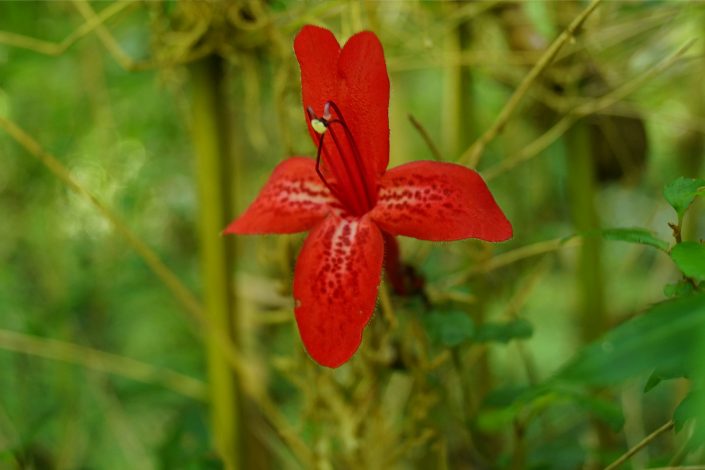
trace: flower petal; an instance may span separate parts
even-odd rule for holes
[[[374,33],[367,31],[356,34],[349,39],[341,52],[338,65],[338,71],[340,83],[337,97],[339,106],[344,114],[362,155],[374,163],[379,176],[387,169],[389,157],[389,124],[388,120],[389,100],[389,80],[382,46]]]
[[[309,120],[306,110],[306,106],[312,106],[319,116],[323,114],[323,106],[326,101],[334,99],[338,87],[337,64],[341,49],[338,42],[332,32],[326,29],[306,24],[297,35],[294,42],[294,48],[301,70],[302,96],[304,107],[304,112],[307,124]],[[309,130],[316,146],[318,142],[318,135],[311,127],[309,122]]]
[[[496,203],[488,188],[478,173],[463,166],[447,163],[421,161],[407,164],[391,169],[382,177],[378,203],[369,215],[383,230],[393,235],[403,235],[425,240],[440,241],[449,241],[470,238],[476,238],[495,242],[507,240],[512,237],[512,226]]]
[[[383,241],[380,231],[368,217],[346,219],[332,213],[310,233],[304,244],[296,264],[293,290],[296,301],[295,313],[301,338],[310,356],[319,364],[329,367],[338,367],[347,361],[357,350],[362,338],[362,333],[374,310],[381,273],[383,257]]]
[[[327,215],[333,207],[340,205],[320,180],[315,170],[315,161],[305,157],[291,157],[278,165],[255,200],[242,215],[235,220],[225,229],[224,233],[243,234],[294,233],[309,230]]]
[[[319,27],[308,25],[303,27],[295,39],[294,47],[301,70],[303,104],[307,122],[306,108],[310,105],[318,116],[323,116],[325,102],[333,100],[340,108],[366,164],[370,164],[374,174],[381,175],[387,168],[389,157],[389,126],[388,119],[389,97],[389,81],[382,46],[374,33],[367,31],[358,33],[351,37],[342,49],[331,32]],[[319,134],[314,131],[309,122],[309,131],[315,144],[318,145]]]

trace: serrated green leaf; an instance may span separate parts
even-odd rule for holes
[[[482,342],[499,342],[506,343],[514,339],[525,339],[531,337],[533,333],[533,327],[526,319],[520,318],[518,319],[504,323],[495,323],[489,322],[485,323],[478,328],[474,336],[475,341]]]
[[[667,201],[676,211],[680,220],[696,196],[703,194],[703,189],[705,186],[705,180],[699,178],[695,179],[681,177],[666,185],[663,192],[664,196]]]
[[[695,242],[683,242],[674,246],[671,251],[671,257],[683,274],[689,277],[700,281],[705,280],[705,246]]]
[[[626,322],[609,332],[600,339],[585,347],[554,376],[553,380],[584,384],[607,384],[621,382],[627,378],[646,373],[655,369],[668,370],[682,365],[693,368],[692,359],[700,341],[700,333],[705,327],[705,294],[691,296],[667,301],[657,305],[639,317]]]
[[[466,341],[472,339],[475,332],[475,326],[472,320],[467,314],[457,311],[453,311],[445,313],[434,313],[424,317],[423,322],[428,335],[433,342],[439,344],[449,347],[455,347]]]
[[[668,251],[669,243],[657,237],[651,232],[642,228],[610,228],[602,231],[603,237],[608,240],[629,242],[650,246],[663,251]]]

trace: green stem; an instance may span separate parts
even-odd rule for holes
[[[702,174],[705,157],[705,136],[700,130],[690,129],[681,138],[679,143],[680,151],[678,151],[681,175],[692,178],[699,178]],[[705,65],[700,66],[701,74],[695,73],[692,78],[690,98],[688,101],[690,114],[695,119],[702,119],[705,115],[705,89],[700,78],[705,71]],[[697,201],[688,209],[688,223],[683,226],[682,217],[679,217],[679,226],[684,237],[690,240],[698,240],[697,230],[698,226],[696,221],[700,220],[703,205]],[[705,28],[705,21],[701,21],[701,25]]]
[[[202,320],[202,310],[201,306],[196,298],[167,265],[162,262],[155,252],[136,235],[120,217],[77,181],[59,159],[42,148],[40,144],[21,128],[14,123],[0,116],[0,129],[4,130],[7,134],[31,155],[39,161],[71,190],[90,204],[107,220],[144,261],[150,269],[164,284],[191,315],[198,320]]]
[[[444,79],[444,98],[442,115],[446,118],[443,123],[443,145],[448,155],[458,155],[471,144],[478,134],[472,70],[467,65],[459,64],[445,68]],[[460,375],[465,415],[462,420],[468,425],[472,444],[479,449],[483,458],[494,458],[498,449],[498,441],[494,436],[479,429],[474,424],[478,409],[488,392],[493,389],[494,376],[490,363],[489,348],[468,349],[463,355],[455,355],[454,359]],[[448,33],[445,49],[458,56],[471,49],[472,37],[471,23],[463,19]],[[479,295],[472,308],[472,317],[476,324],[482,325],[486,317],[486,295]],[[472,288],[474,292],[487,293],[489,288],[484,278],[472,279]],[[448,8],[462,8],[462,3],[448,3]]]
[[[591,151],[588,128],[584,122],[579,122],[565,134],[567,150],[568,189],[573,222],[577,232],[594,233],[600,230],[600,222],[595,205],[596,189],[595,169]],[[583,343],[589,343],[596,339],[609,328],[605,304],[602,258],[602,238],[597,236],[584,237],[578,256],[577,273],[578,304],[577,309],[580,335]],[[612,433],[605,424],[593,419],[593,427],[598,437],[600,448],[608,448],[612,442]]]
[[[474,102],[472,72],[467,65],[459,64],[446,67],[444,74],[443,107],[441,115],[443,119],[442,126],[442,141],[447,155],[458,155],[471,144],[477,134],[477,127]],[[469,50],[472,38],[471,25],[469,21],[462,21],[449,32],[445,40],[447,50],[456,55],[460,56],[465,50]],[[463,5],[450,4],[449,8],[458,8]]]
[[[224,64],[222,58],[211,56],[195,63],[191,67],[193,81],[192,110],[192,128],[196,159],[200,214],[198,223],[201,249],[204,307],[211,327],[230,336],[237,345],[234,328],[235,312],[233,285],[233,267],[235,256],[232,240],[220,235],[227,223],[231,210],[232,199],[228,181],[232,174],[230,164],[229,119],[224,79]],[[209,332],[206,342],[213,434],[218,452],[228,469],[241,468],[243,423],[240,418],[240,393],[234,375],[215,338]]]
[[[10,351],[32,356],[70,363],[95,371],[111,374],[149,384],[161,386],[194,399],[203,401],[205,394],[205,387],[200,381],[174,371],[157,367],[126,357],[72,343],[49,338],[44,338],[4,329],[0,329],[0,350]]]
[[[578,123],[565,134],[568,160],[568,188],[573,221],[576,231],[580,233],[599,231],[600,226],[599,218],[595,207],[596,187],[588,130],[584,123]],[[600,237],[585,237],[581,246],[578,259],[578,291],[579,304],[578,309],[581,337],[584,342],[590,342],[602,334],[607,326],[607,320],[603,284],[604,286],[602,263],[602,241]]]

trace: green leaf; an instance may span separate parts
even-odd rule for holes
[[[613,228],[611,229],[602,230],[602,236],[608,240],[621,241],[645,245],[653,247],[663,251],[668,251],[669,243],[657,237],[651,232],[642,228]]]
[[[705,407],[702,406],[705,401],[705,390],[696,388],[690,391],[688,395],[684,398],[674,411],[673,419],[675,425],[674,427],[676,432],[680,432],[688,422],[692,420],[694,424],[691,433],[686,443],[686,450],[693,451],[702,446],[705,441]]]
[[[620,406],[612,402],[592,396],[590,392],[562,383],[554,382],[521,389],[500,389],[493,392],[485,399],[477,424],[484,430],[498,430],[512,423],[519,413],[530,414],[535,414],[561,403],[570,403],[590,413],[603,421],[616,431],[624,425],[624,418]]]
[[[518,319],[504,323],[495,323],[489,322],[485,323],[478,328],[474,336],[475,341],[482,342],[497,342],[506,343],[514,339],[525,339],[531,337],[533,333],[533,327],[526,319],[520,318]]]
[[[423,318],[423,323],[430,338],[433,342],[449,347],[455,347],[468,340],[472,339],[475,332],[475,326],[472,320],[466,313],[458,311],[453,311],[445,313],[433,313]]]
[[[587,384],[601,385],[622,382],[627,378],[657,370],[672,370],[684,364],[688,373],[693,366],[692,360],[700,343],[700,334],[705,328],[705,293],[672,300],[657,305],[642,315],[624,323],[609,332],[600,339],[585,347],[550,380]]]
[[[704,194],[705,184],[705,180],[699,178],[695,179],[681,177],[666,185],[663,192],[666,200],[677,212],[679,219],[681,219],[687,209],[693,201],[696,196]]]
[[[653,371],[646,383],[644,389],[644,393],[648,392],[658,385],[661,381],[678,378],[689,377],[685,367],[681,363],[678,366],[668,369],[661,368]]]
[[[695,242],[683,242],[674,246],[671,251],[671,257],[681,271],[687,276],[700,281],[705,280],[705,246]]]
[[[444,312],[435,312],[423,318],[423,323],[429,337],[434,343],[450,347],[455,347],[467,341],[486,342],[497,342],[506,343],[514,339],[522,339],[529,338],[533,333],[533,329],[530,323],[522,318],[502,323],[487,322],[477,328],[471,319],[465,312],[454,310]]]
[[[618,432],[624,425],[625,419],[621,407],[615,403],[603,399],[597,398],[586,393],[582,394],[574,394],[573,399],[577,405],[600,419],[610,426],[613,431]]]
[[[665,296],[670,298],[677,297],[683,297],[695,293],[695,289],[691,283],[682,279],[681,281],[675,283],[667,284],[664,287],[663,292]]]
[[[701,400],[705,398],[705,394],[701,391],[693,390],[681,401],[674,411],[673,417],[676,431],[679,432],[683,429],[684,425],[691,419],[695,418],[698,410],[698,405]]]

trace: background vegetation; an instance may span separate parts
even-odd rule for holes
[[[705,147],[705,4],[698,2],[484,2],[384,1],[88,2],[0,2],[0,468],[573,468],[695,466],[705,464],[702,400],[705,256],[701,193]],[[327,26],[343,40],[362,28],[377,32],[385,48],[392,87],[390,114],[392,165],[419,159],[457,161],[479,169],[515,227],[514,240],[497,245],[469,241],[447,244],[401,239],[402,258],[425,283],[415,295],[395,296],[383,284],[378,308],[358,354],[339,370],[320,368],[303,351],[292,315],[291,276],[302,236],[221,238],[220,230],[250,202],[277,162],[289,155],[314,155],[302,115],[298,69],[292,50],[293,36],[306,22]]]

